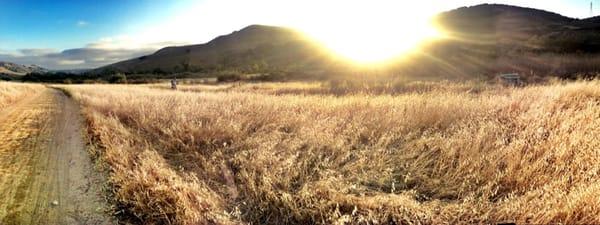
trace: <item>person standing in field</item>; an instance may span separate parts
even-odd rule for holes
[[[176,90],[177,90],[177,86],[178,82],[176,78],[175,78],[171,80],[171,89]]]

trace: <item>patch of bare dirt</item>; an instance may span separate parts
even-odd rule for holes
[[[82,119],[77,105],[60,91],[47,88],[38,95],[33,96],[8,109],[0,110],[0,225],[19,224],[115,224],[114,220],[106,213],[109,205],[103,197],[102,190],[103,181],[101,175],[95,169],[83,139]]]

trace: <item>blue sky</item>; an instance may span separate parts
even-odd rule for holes
[[[499,0],[495,1],[463,0],[428,0],[412,1],[386,0],[243,0],[105,0],[87,1],[71,0],[67,1],[53,0],[0,0],[0,61],[9,61],[25,64],[37,64],[53,69],[92,68],[153,52],[162,47],[173,45],[203,43],[218,35],[226,34],[252,24],[263,24],[287,26],[297,28],[327,43],[343,43],[340,37],[353,37],[356,30],[366,29],[375,36],[396,36],[384,33],[390,31],[389,26],[410,26],[407,24],[394,24],[389,21],[407,21],[424,20],[435,13],[459,7],[484,3],[503,3],[544,9],[572,17],[589,17],[589,0]],[[343,39],[353,45],[361,40]],[[600,14],[600,0],[594,0],[598,10]],[[362,14],[365,19],[356,17]]]
[[[127,32],[136,26],[141,26],[162,20],[181,9],[186,1],[156,0],[112,0],[90,1],[79,1],[75,0],[67,1],[33,0],[0,0],[0,25],[3,31],[0,37],[0,49],[39,48],[51,48],[64,49],[82,46],[101,37],[112,36]]]

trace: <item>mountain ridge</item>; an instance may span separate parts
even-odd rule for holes
[[[0,61],[0,75],[11,76],[21,76],[25,75],[29,73],[37,73],[48,72],[48,70],[39,66],[35,65],[23,65],[15,63],[9,62]]]
[[[226,68],[247,71],[259,70],[267,65],[272,68],[283,67],[299,61],[293,59],[307,60],[309,54],[320,52],[322,47],[308,41],[297,31],[289,28],[260,25],[251,25],[229,34],[219,36],[204,44],[200,44],[162,48],[152,54],[119,62],[96,69],[95,72],[101,72],[105,70],[123,72],[144,72],[148,73],[155,72],[160,73],[192,71],[200,72],[220,70]]]
[[[445,64],[468,63],[460,74],[490,74],[506,71],[530,71],[538,73],[574,73],[596,71],[600,68],[586,66],[574,69],[577,62],[573,62],[560,68],[555,65],[545,65],[537,61],[546,59],[541,57],[554,57],[550,60],[559,61],[563,59],[558,55],[593,55],[594,61],[600,50],[600,17],[576,19],[545,10],[500,4],[482,4],[473,6],[463,7],[440,13],[434,19],[452,38],[429,44],[423,51],[434,57],[446,60]],[[181,46],[165,47],[152,54],[119,62],[93,70],[93,73],[146,73],[165,74],[183,72],[211,73],[216,71],[233,70],[251,73],[270,71],[319,71],[335,68],[351,66],[334,57],[315,41],[306,38],[299,32],[289,28],[260,25],[252,25],[226,35],[219,36],[204,44]],[[443,74],[450,71],[440,71],[443,66],[430,61],[424,60],[429,67],[439,69],[423,70],[421,65],[395,66],[404,73],[438,73]],[[507,62],[506,59],[524,57],[523,62]],[[468,62],[464,58],[485,60],[487,62]]]

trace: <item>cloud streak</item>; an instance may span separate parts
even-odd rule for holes
[[[0,50],[0,61],[10,62],[27,65],[33,64],[41,66],[45,68],[58,70],[67,69],[87,69],[96,68],[132,58],[136,58],[145,55],[151,54],[161,48],[169,46],[185,44],[185,43],[164,42],[143,44],[136,44],[124,42],[123,39],[115,38],[105,38],[98,42],[88,44],[81,48],[74,48],[61,51],[54,49],[19,49],[15,51],[4,51]]]
[[[79,27],[85,27],[89,25],[89,22],[82,20],[78,20],[80,21],[77,21],[76,25]]]
[[[54,52],[40,55],[28,54],[0,54],[0,61],[4,61],[27,65],[32,64],[38,65],[50,69],[72,69],[95,68],[99,67],[120,61],[145,55],[150,54],[156,50],[152,49],[137,49],[129,50],[125,49],[119,50],[100,49],[88,48],[77,48],[75,49],[70,49],[59,52]],[[35,50],[34,48],[27,51]],[[21,53],[23,50],[19,50]]]

